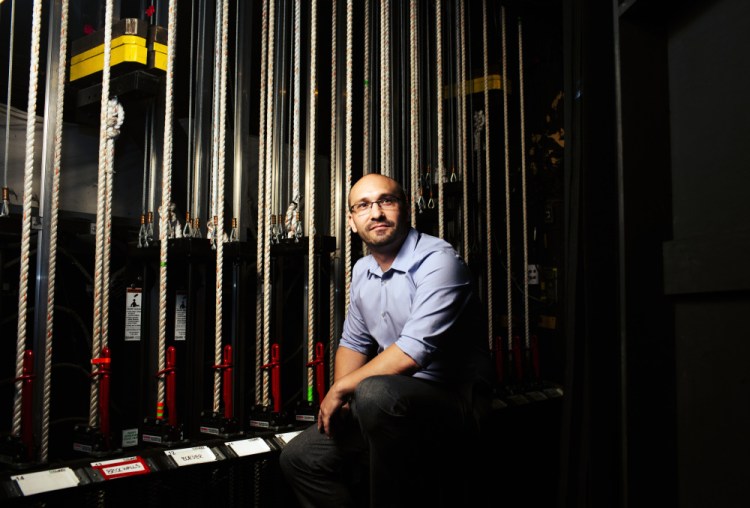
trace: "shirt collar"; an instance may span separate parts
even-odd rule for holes
[[[419,240],[420,234],[417,230],[411,227],[400,249],[389,270],[395,270],[401,272],[406,272],[410,267],[412,254]],[[383,273],[380,267],[374,258],[370,254],[368,264],[368,275],[374,275],[382,278]]]

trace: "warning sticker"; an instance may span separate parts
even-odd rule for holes
[[[175,314],[175,335],[174,340],[179,340],[183,341],[186,340],[186,333],[187,311],[188,301],[187,294],[183,293],[176,293]]]
[[[124,341],[141,341],[141,335],[142,298],[142,288],[126,288],[126,307],[125,330]]]

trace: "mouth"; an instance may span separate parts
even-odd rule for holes
[[[376,223],[369,227],[370,232],[371,231],[375,231],[387,229],[391,227],[391,223],[379,222],[381,223]]]

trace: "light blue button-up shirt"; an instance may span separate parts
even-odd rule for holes
[[[484,374],[483,368],[488,365],[489,355],[486,338],[480,331],[478,301],[473,296],[472,278],[469,268],[449,243],[443,240],[411,229],[391,267],[384,273],[371,255],[361,258],[353,267],[349,310],[344,325],[340,345],[371,357],[394,343],[421,367],[413,376],[435,381],[452,382],[468,382]]]

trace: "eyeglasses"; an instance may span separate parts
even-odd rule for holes
[[[369,214],[373,205],[376,204],[384,211],[396,209],[400,200],[400,199],[394,196],[385,196],[377,200],[370,202],[364,201],[356,203],[350,207],[350,212],[358,216],[363,216]]]

